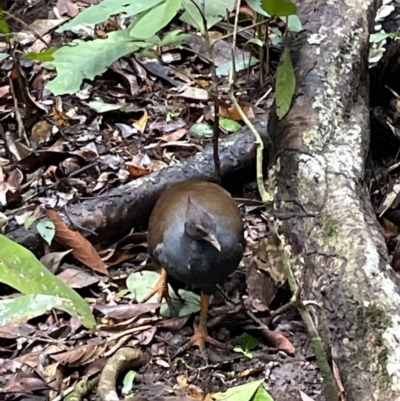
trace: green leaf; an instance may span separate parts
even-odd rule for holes
[[[270,17],[270,13],[269,15],[261,6],[261,4],[260,0],[247,0],[247,3],[249,7],[257,13],[261,15],[263,15],[267,17]]]
[[[190,131],[195,134],[199,136],[209,137],[213,137],[213,132],[214,134],[213,127],[206,123],[196,123],[191,126]]]
[[[248,68],[258,63],[258,59],[252,56],[251,57],[245,56],[246,57],[240,56],[236,56],[234,61],[235,63],[235,69],[236,71],[240,71]],[[232,61],[229,61],[218,66],[216,70],[217,75],[220,77],[221,76],[225,76],[229,75],[229,73],[232,67]]]
[[[163,2],[152,8],[148,12],[144,13],[142,17],[138,19],[133,28],[130,32],[130,36],[134,38],[143,39],[150,38],[157,32],[166,26],[176,15],[182,4],[182,0],[164,0]]]
[[[301,21],[297,15],[289,15],[287,18],[287,26],[289,31],[294,32],[300,32],[303,28]]]
[[[251,352],[243,350],[240,346],[235,346],[233,349],[234,352],[241,353],[248,358],[251,359],[253,358],[253,354]]]
[[[221,128],[227,132],[237,132],[241,127],[241,125],[237,122],[233,120],[226,118],[220,118],[219,123]]]
[[[228,389],[227,391],[222,393],[220,392],[213,395],[216,400],[231,401],[250,401],[263,381],[262,379],[258,381],[254,381]]]
[[[57,33],[61,33],[74,27],[81,24],[98,24],[108,19],[113,15],[122,13],[127,17],[136,15],[153,7],[160,3],[163,0],[136,0],[132,1],[122,0],[103,0],[101,3],[88,7],[82,11],[74,18],[56,30]]]
[[[193,35],[191,34],[183,34],[182,35],[181,30],[174,30],[172,31],[167,33],[159,44],[159,46],[163,46],[170,45],[180,46],[183,42],[190,40]]]
[[[4,236],[0,234],[0,281],[8,285],[25,294],[32,295],[44,294],[59,297],[63,301],[56,307],[65,311],[76,318],[81,321],[84,326],[88,328],[93,328],[96,323],[90,308],[88,304],[72,289],[55,276],[28,250]],[[53,307],[54,299],[47,306],[48,310]]]
[[[295,89],[296,83],[293,67],[290,56],[289,50],[286,47],[283,53],[281,62],[277,69],[276,76],[275,98],[276,100],[277,114],[280,120],[286,115],[290,108],[290,107]]]
[[[41,237],[50,245],[55,235],[55,226],[53,222],[48,219],[43,219],[37,223],[36,228]]]
[[[247,43],[252,43],[260,47],[263,47],[264,45],[263,41],[261,39],[257,38],[253,38],[249,40],[248,39]]]
[[[181,113],[181,111],[168,111],[167,114],[166,118],[166,122],[169,122],[178,117]]]
[[[94,101],[88,103],[89,107],[94,110],[98,113],[105,113],[111,111],[119,110],[126,106],[122,105],[106,103],[100,98],[96,97]]]
[[[129,370],[125,375],[123,379],[123,383],[122,392],[123,395],[127,395],[127,394],[131,393],[131,392],[133,388],[133,382],[137,373],[137,372],[133,370]]]
[[[258,339],[247,333],[243,333],[239,338],[238,340],[238,344],[242,349],[246,351],[250,351],[254,349],[258,346],[259,342]]]
[[[157,272],[146,271],[132,273],[128,277],[126,283],[128,289],[134,298],[139,302],[154,288],[160,276]],[[157,294],[155,294],[146,302],[157,302]],[[170,285],[167,289],[170,290]]]
[[[0,33],[6,36],[8,36],[10,32],[9,24],[5,18],[4,13],[2,9],[0,9]],[[6,38],[7,40],[8,42],[8,38]]]
[[[127,287],[135,299],[140,302],[155,286],[160,276],[158,273],[150,271],[143,271],[141,272],[136,272],[129,275],[127,279]],[[175,310],[180,317],[192,313],[197,313],[200,309],[200,297],[196,294],[190,291],[180,290],[179,293],[181,297],[186,301],[183,305],[175,295],[170,285],[168,285],[168,291],[171,297],[172,303]],[[166,316],[171,316],[167,303],[162,303],[160,310],[161,315]],[[158,295],[154,294],[147,302],[157,302]]]
[[[264,388],[260,386],[251,401],[274,401],[274,399]]]
[[[227,17],[228,13],[234,9],[235,5],[235,0],[198,0],[183,0],[182,4],[185,10],[184,14],[180,17],[181,21],[185,22],[200,30],[203,34],[204,30],[203,17],[197,7],[192,3],[195,2],[203,12],[203,5],[200,3],[204,3],[204,16],[206,20],[208,29]]]
[[[260,4],[262,9],[267,12],[271,16],[282,17],[291,15],[297,13],[297,8],[295,4],[288,0],[261,0]]]
[[[118,30],[120,31],[111,32],[106,39],[98,39],[91,41],[74,40],[70,44],[59,49],[54,54],[54,60],[43,64],[45,68],[52,69],[57,69],[57,77],[51,81],[47,83],[46,88],[50,90],[54,95],[71,94],[76,93],[79,89],[83,79],[92,79],[96,76],[102,74],[112,63],[120,58],[137,50],[142,43],[133,42],[129,35],[128,30]]]
[[[10,56],[9,54],[0,52],[0,61],[2,61],[9,57]]]
[[[24,54],[24,57],[29,60],[36,60],[42,62],[53,61],[54,59],[53,53],[58,49],[55,47],[50,47],[41,52],[28,52]]]
[[[204,31],[204,26],[202,14],[200,12],[193,2],[192,0],[183,0],[182,3],[185,10],[184,14],[180,17],[180,20],[187,23],[195,28],[199,29],[199,30],[203,35]],[[196,1],[200,8],[201,11],[203,6],[199,5],[198,1]]]
[[[179,291],[180,296],[184,299],[184,304],[176,297],[174,293],[170,293],[173,307],[176,312],[177,316],[183,316],[200,311],[200,296],[190,291],[184,290]],[[161,305],[160,312],[162,316],[170,317],[173,315],[169,309],[168,305],[165,303]]]
[[[34,216],[29,216],[25,219],[24,223],[24,227],[27,231],[28,229],[28,228],[38,219]]]
[[[288,15],[287,18],[287,27],[289,31],[294,32],[300,32],[303,28],[302,29],[302,24],[298,16],[296,15]],[[272,16],[262,8],[260,0],[247,0],[247,4],[257,13],[269,18]]]
[[[253,358],[253,355],[250,351],[258,346],[259,342],[256,338],[247,333],[244,333],[239,337],[238,342],[238,346],[235,346],[234,349],[235,352],[243,353],[246,357],[251,358]]]
[[[371,34],[369,38],[369,42],[372,43],[377,43],[382,41],[386,39],[392,35],[389,33],[383,32],[379,32],[377,33]]]
[[[49,295],[37,294],[35,295],[27,295],[8,300],[4,300],[0,301],[0,326],[6,325],[20,321],[25,321],[40,316],[50,309],[53,308],[57,308],[62,310],[66,308],[72,308],[73,306],[70,300],[61,298],[57,295]]]
[[[282,32],[277,28],[271,28],[271,30],[274,35],[271,35],[271,41],[272,45],[277,45],[281,43],[282,41]]]

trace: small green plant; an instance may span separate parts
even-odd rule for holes
[[[247,333],[243,333],[239,338],[238,341],[238,345],[234,347],[234,351],[239,353],[243,353],[247,358],[253,358],[253,354],[250,352],[258,346],[259,342],[256,338],[251,335]]]
[[[262,384],[263,380],[254,381],[230,388],[226,391],[213,394],[213,398],[217,400],[224,401],[274,401],[273,397],[263,388]]]
[[[52,274],[31,252],[0,233],[0,282],[8,285],[26,295],[12,299],[2,300],[0,304],[0,308],[3,312],[0,316],[0,326],[15,322],[21,320],[27,320],[40,315],[52,308],[56,308],[64,311],[82,322],[82,324],[88,328],[93,328],[96,323],[93,315],[89,306],[83,298],[60,279]]]
[[[117,60],[132,53],[153,54],[150,49],[170,45],[180,48],[191,35],[184,34],[178,29],[170,31],[161,37],[160,31],[179,15],[180,20],[193,26],[209,41],[208,30],[232,12],[235,6],[235,0],[150,0],[143,2],[116,0],[104,0],[100,3],[86,8],[74,18],[57,29],[58,34],[82,25],[93,25],[101,23],[114,15],[122,14],[125,18],[132,18],[132,22],[124,29],[109,33],[106,38],[87,41],[77,39],[55,51],[52,49],[39,54],[35,53],[26,53],[27,58],[34,58],[42,61],[45,68],[57,70],[57,77],[46,84],[46,88],[56,95],[77,93],[84,79],[92,79],[105,72],[108,67]],[[295,32],[301,30],[301,23],[296,15],[297,7],[290,0],[248,0],[247,4],[261,17],[255,22],[257,37],[250,43],[258,43],[260,47],[261,64],[264,63],[263,43],[267,43],[262,33],[261,24],[268,26],[272,19],[285,17],[288,28]],[[290,107],[295,85],[294,73],[288,52],[285,51],[278,69],[276,87],[277,112],[280,119],[286,114]],[[253,56],[243,68],[257,61]],[[275,35],[275,42],[282,39],[279,35]],[[217,42],[209,43],[210,49]],[[265,63],[268,65],[268,49]],[[234,69],[238,71],[237,64]],[[227,36],[234,35],[230,32]]]

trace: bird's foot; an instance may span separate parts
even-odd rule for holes
[[[169,307],[172,314],[174,314],[174,309],[171,298],[169,294],[168,289],[167,272],[163,269],[162,268],[160,275],[160,277],[157,282],[153,288],[141,301],[141,303],[144,303],[148,301],[152,296],[156,294],[158,295],[157,300],[158,303],[161,303],[163,299],[165,299]]]
[[[208,360],[205,343],[207,343],[212,345],[218,348],[225,349],[229,349],[229,346],[220,342],[216,340],[212,337],[208,335],[207,327],[205,326],[194,324],[194,333],[187,343],[180,347],[177,351],[173,357],[174,358],[182,353],[187,351],[190,347],[196,346],[198,347],[203,358],[206,362]]]

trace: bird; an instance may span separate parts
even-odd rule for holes
[[[161,269],[160,277],[151,294],[158,293],[159,301],[164,298],[171,304],[168,292],[168,276],[192,287],[201,289],[199,323],[194,328],[194,334],[184,347],[185,350],[197,345],[202,355],[206,359],[206,342],[222,349],[227,347],[208,335],[207,326],[207,319],[210,297],[214,290],[216,285],[222,283],[238,266],[242,258],[245,244],[243,220],[239,209],[235,201],[227,191],[215,183],[195,180],[187,180],[173,185],[162,193],[155,205],[150,217],[148,229],[148,248],[153,264]]]

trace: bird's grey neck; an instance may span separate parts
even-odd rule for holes
[[[193,251],[201,249],[202,241],[197,240],[190,236],[185,233],[184,233],[181,238],[181,248],[182,250],[187,251],[193,252]]]

